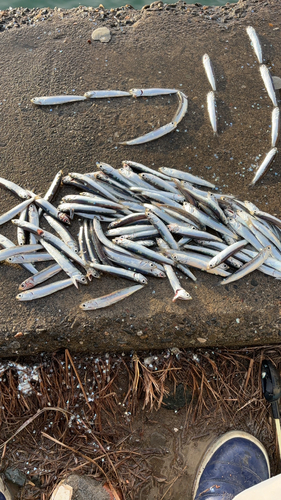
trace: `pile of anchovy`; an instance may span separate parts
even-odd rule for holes
[[[20,285],[17,299],[23,301],[41,298],[72,285],[87,284],[87,279],[95,279],[106,273],[131,280],[139,284],[89,301],[79,305],[83,310],[96,309],[112,305],[147,285],[147,277],[168,278],[174,293],[173,301],[179,299],[188,300],[192,297],[181,285],[176,273],[177,269],[192,280],[197,281],[191,269],[195,268],[224,277],[220,284],[230,283],[243,277],[256,269],[275,278],[281,278],[281,219],[259,210],[252,202],[238,200],[234,196],[220,194],[214,190],[215,186],[209,182],[184,171],[163,167],[157,171],[133,161],[123,161],[119,170],[105,163],[97,163],[98,171],[86,174],[70,173],[64,178],[61,170],[55,177],[45,196],[40,196],[0,177],[0,185],[25,201],[0,216],[0,225],[10,221],[16,226],[18,245],[0,234],[0,261],[12,264],[20,264],[32,274]],[[64,196],[56,208],[51,202],[62,183],[78,190],[79,194],[71,194]],[[78,243],[67,228],[74,217],[79,217],[81,222]],[[37,287],[63,270],[68,275],[68,279]],[[56,261],[41,271],[36,270],[36,262]],[[40,218],[51,226],[53,233],[42,228]]]

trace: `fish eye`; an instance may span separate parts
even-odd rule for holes
[[[82,304],[82,307],[85,308],[86,306],[86,304]]]

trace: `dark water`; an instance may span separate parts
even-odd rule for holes
[[[0,10],[6,9],[10,7],[25,7],[29,8],[40,7],[47,7],[54,8],[55,6],[63,8],[70,8],[77,7],[81,3],[76,0],[0,0]],[[137,9],[140,9],[142,6],[152,2],[154,0],[135,0],[131,1],[121,0],[103,0],[99,1],[97,0],[93,0],[95,1],[82,3],[82,5],[97,7],[101,2],[106,9],[119,7],[128,3]],[[227,0],[205,0],[201,2],[204,5],[224,5]],[[187,3],[195,3],[196,0],[187,1]],[[172,3],[171,1],[166,3]],[[232,0],[233,2],[236,0]]]

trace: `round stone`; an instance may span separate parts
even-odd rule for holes
[[[98,40],[104,43],[105,42],[109,42],[111,39],[111,34],[110,30],[106,27],[102,27],[93,31],[92,35],[92,39],[94,40]]]

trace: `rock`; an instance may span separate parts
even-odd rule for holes
[[[12,482],[12,483],[21,487],[26,483],[26,478],[25,474],[18,469],[10,467],[6,469],[5,473],[5,477]]]
[[[96,41],[97,40],[98,40],[104,43],[109,42],[111,39],[111,34],[110,30],[106,27],[102,27],[97,29],[92,32],[92,39]]]
[[[276,90],[281,89],[281,78],[276,76],[274,76],[272,77],[274,85],[274,86]]]
[[[64,480],[60,482],[55,490],[52,495],[51,500],[113,500],[113,496],[101,483],[90,477],[86,476],[81,476],[73,474]]]
[[[192,395],[190,391],[185,389],[183,385],[184,384],[179,384],[176,388],[175,393],[172,387],[168,395],[163,397],[162,405],[165,409],[172,410],[178,410],[182,408],[191,401],[192,397]]]

